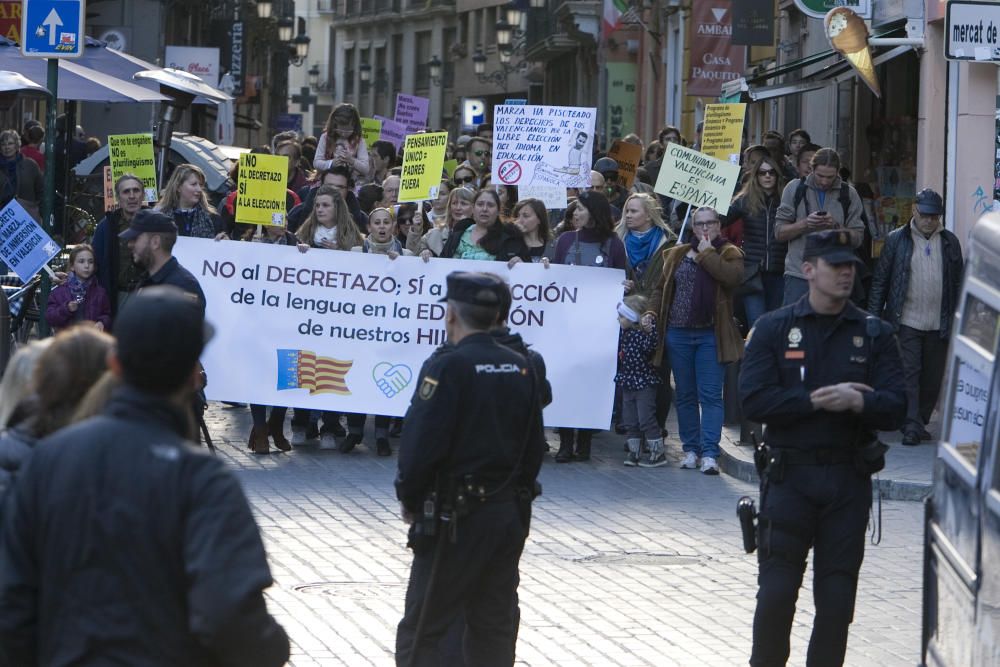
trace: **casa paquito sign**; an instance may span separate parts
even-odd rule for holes
[[[744,73],[747,50],[745,46],[733,45],[732,40],[733,17],[730,0],[699,0],[692,4],[689,32],[690,56],[690,68],[686,90],[688,96],[720,97],[723,83],[740,78]]]

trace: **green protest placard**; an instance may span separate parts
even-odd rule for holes
[[[118,178],[127,173],[138,177],[143,183],[145,202],[155,202],[158,198],[158,194],[152,134],[126,134],[122,135],[108,135],[108,143],[112,182],[117,183]]]
[[[723,215],[727,213],[740,173],[740,167],[676,144],[670,144],[664,156],[661,169],[654,189],[656,193],[691,204],[696,207],[710,206]]]

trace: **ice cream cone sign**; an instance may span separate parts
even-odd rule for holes
[[[833,48],[845,57],[875,95],[880,98],[880,88],[875,72],[868,40],[869,36],[866,24],[855,12],[846,7],[836,7],[828,12],[824,20],[826,34]]]

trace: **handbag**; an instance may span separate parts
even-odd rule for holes
[[[735,296],[745,296],[763,293],[764,289],[761,272],[761,263],[744,264],[744,275],[741,284],[735,292]]]

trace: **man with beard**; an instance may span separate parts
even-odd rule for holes
[[[144,206],[144,183],[134,174],[124,174],[118,178],[115,184],[115,191],[119,208],[106,214],[96,227],[93,240],[98,282],[107,292],[111,301],[112,316],[116,315],[129,295],[137,286],[141,278],[141,272],[132,261],[127,241],[122,238],[115,244],[114,237],[126,230],[137,212]]]
[[[134,216],[128,228],[119,234],[119,238],[127,241],[133,262],[147,273],[139,285],[140,293],[143,288],[155,285],[174,285],[197,300],[203,314],[206,306],[206,299],[199,283],[192,273],[179,264],[178,260],[172,256],[172,249],[177,239],[178,230],[176,225],[167,215],[152,209],[143,209]]]

